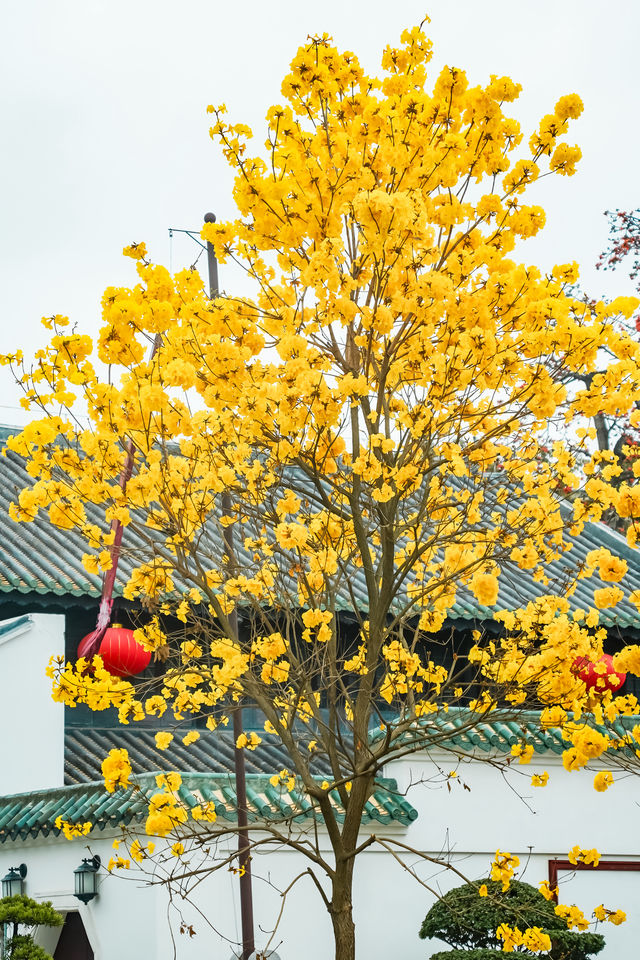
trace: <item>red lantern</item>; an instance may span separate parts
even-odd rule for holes
[[[599,693],[603,693],[608,690],[614,693],[619,692],[626,680],[627,673],[616,671],[613,665],[613,657],[609,654],[603,654],[595,663],[584,657],[578,658],[573,663],[573,671],[585,684],[588,690],[593,690]],[[602,664],[606,669],[602,671]]]
[[[105,669],[114,676],[123,677],[135,675],[143,671],[148,665],[151,659],[151,652],[144,649],[134,638],[133,631],[118,625],[114,625],[106,629],[98,653],[102,659]],[[89,642],[94,636],[95,631],[83,638],[78,647],[78,656],[82,657]]]

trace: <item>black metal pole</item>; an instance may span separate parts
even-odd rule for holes
[[[218,264],[213,245],[207,241],[208,273],[210,298],[213,299],[217,297],[219,293],[218,268]],[[207,212],[204,217],[204,223],[216,223],[216,218],[215,213]]]
[[[255,950],[252,891],[250,845],[248,831],[248,818],[246,788],[246,776],[244,752],[236,747],[234,751],[235,778],[237,803],[238,851],[242,940],[242,951],[241,960],[248,960]],[[217,261],[213,245],[207,241],[210,299],[215,299],[219,294]],[[243,732],[242,709],[239,705],[233,712],[233,733],[235,744]],[[229,562],[232,563],[234,555],[233,534],[233,524],[224,528],[224,540]],[[228,615],[229,622],[234,641],[239,641],[237,613],[235,606]],[[223,514],[230,515],[232,507],[230,494],[225,491],[221,497]],[[214,213],[206,213],[203,221],[209,223],[216,221]]]

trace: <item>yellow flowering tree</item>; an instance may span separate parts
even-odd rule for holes
[[[535,704],[543,725],[560,725],[571,746],[564,761],[570,770],[584,765],[616,744],[596,725],[637,709],[635,698],[587,688],[574,666],[577,658],[596,661],[603,652],[598,610],[619,603],[627,563],[599,549],[572,576],[604,578],[589,610],[571,610],[571,584],[552,581],[548,565],[568,550],[568,538],[611,507],[628,520],[628,541],[635,547],[640,494],[633,485],[616,486],[604,452],[589,453],[589,420],[598,410],[622,416],[633,410],[640,385],[640,347],[614,320],[635,310],[634,299],[588,305],[572,296],[576,264],[559,265],[548,275],[516,258],[515,248],[545,225],[543,208],[524,201],[529,187],[548,174],[572,176],[581,151],[565,139],[570,121],[582,112],[579,96],[563,96],[527,140],[510,111],[521,87],[504,76],[473,87],[462,70],[448,66],[427,82],[431,44],[419,26],[384,51],[381,78],[367,76],[353,53],[340,53],[325,35],[300,48],[282,85],[282,103],[268,110],[266,149],[254,156],[248,127],[227,122],[224,107],[212,108],[212,134],[235,172],[236,221],[206,224],[202,233],[221,261],[243,265],[251,293],[207,297],[196,271],[176,274],[149,262],[142,243],[124,250],[136,261],[137,285],[105,290],[101,333],[95,343],[58,316],[46,321],[52,337],[29,366],[19,353],[6,357],[25,389],[25,406],[41,413],[8,446],[25,457],[34,483],[17,498],[13,519],[28,523],[43,510],[57,527],[79,530],[87,539],[86,568],[94,573],[111,567],[115,525],[124,526],[123,545],[134,565],[124,593],[149,613],[135,636],[167,665],[153,692],[112,676],[99,663],[52,664],[56,698],[98,709],[116,704],[125,723],[148,715],[204,715],[211,729],[241,704],[255,704],[286,750],[291,764],[273,777],[283,790],[295,788],[325,825],[333,854],[272,824],[270,836],[305,853],[333,924],[338,960],[353,959],[352,879],[356,856],[377,838],[361,836],[363,812],[378,772],[388,760],[439,742],[438,714],[462,704],[469,727],[495,708],[503,719]],[[491,615],[507,573],[526,571],[541,585],[538,603],[500,614],[500,639],[483,637],[445,656],[447,616],[462,593]],[[165,778],[148,814],[151,834],[178,832],[176,849],[184,849],[186,813]],[[630,646],[616,656],[616,667],[640,675],[640,648]],[[599,368],[605,350],[610,366],[581,389],[569,391],[562,383]],[[552,425],[572,433],[571,447],[556,436],[544,462],[536,456]],[[111,789],[126,779],[126,757],[114,756],[105,773]],[[213,810],[199,809],[197,830],[215,829]],[[186,625],[178,640],[166,628],[169,615]],[[586,464],[578,471],[571,450],[578,442]],[[313,775],[317,757],[331,773],[323,780]],[[252,750],[261,740],[255,731],[238,745]],[[127,455],[134,457],[130,479],[121,476]]]

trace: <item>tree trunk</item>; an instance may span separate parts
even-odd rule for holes
[[[334,933],[335,951],[335,960],[355,960],[355,927],[352,912],[352,905],[350,897],[345,897],[340,906],[332,904],[330,910]]]
[[[609,449],[609,435],[604,416],[602,412],[599,412],[594,415],[594,422],[596,430],[597,441],[599,450],[605,450]]]

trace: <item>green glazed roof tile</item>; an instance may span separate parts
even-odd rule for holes
[[[420,736],[425,742],[425,750],[444,750],[471,757],[480,750],[485,753],[493,751],[509,753],[513,745],[524,741],[532,746],[536,754],[552,753],[560,754],[571,745],[563,739],[561,729],[556,727],[545,729],[540,728],[540,711],[523,711],[517,720],[501,718],[499,709],[482,721],[466,707],[449,708],[448,713],[433,714],[416,721]],[[591,724],[596,729],[622,739],[640,722],[640,716],[622,717],[607,728]],[[383,735],[380,731],[376,730],[371,733],[374,740]],[[411,740],[412,734],[411,729],[404,734],[405,740]],[[473,725],[465,729],[466,724]]]
[[[56,833],[55,821],[58,816],[69,822],[91,821],[94,829],[102,830],[133,822],[141,823],[147,817],[147,800],[157,789],[154,776],[147,774],[131,780],[135,787],[108,794],[100,781],[0,798],[0,842]],[[247,779],[247,807],[250,822],[257,823],[291,817],[301,821],[314,817],[313,805],[295,789],[290,795],[285,789],[272,788],[268,776],[248,774]],[[233,777],[227,774],[218,775],[186,773],[182,775],[182,784],[178,792],[179,799],[188,809],[205,800],[213,802],[220,819],[235,819],[237,804]],[[364,822],[398,823],[408,824],[418,816],[414,807],[397,792],[397,784],[395,780],[382,778],[376,781],[374,793],[366,803]],[[329,797],[337,817],[341,822],[345,815],[336,790]]]

